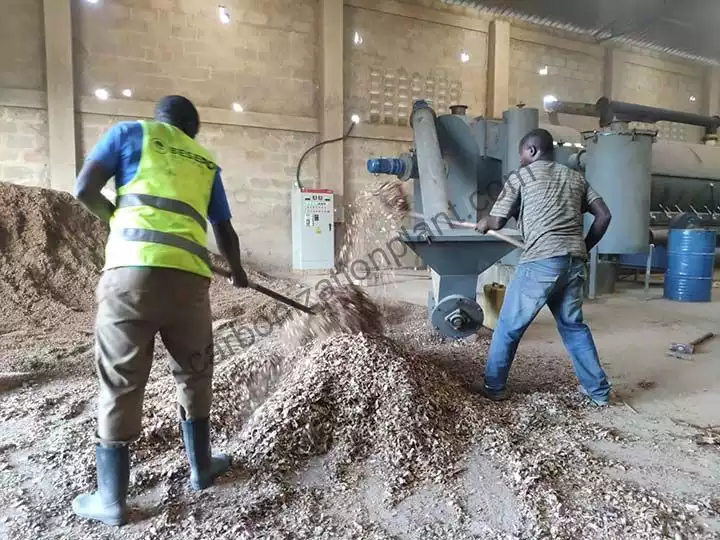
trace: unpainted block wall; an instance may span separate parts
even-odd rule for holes
[[[547,123],[547,115],[543,110],[543,96],[551,95],[560,100],[595,103],[603,94],[603,62],[602,58],[579,52],[512,39],[511,45],[510,94],[510,105],[516,105],[523,102],[526,106],[539,108],[541,112],[541,123]],[[592,129],[597,126],[597,121],[588,118],[563,116],[563,123],[580,130]],[[540,75],[539,70],[547,68],[547,75]]]
[[[45,84],[43,21],[42,0],[3,0],[0,18],[0,88],[35,90],[44,90]],[[48,142],[47,115],[45,111],[14,107],[0,106],[0,180],[30,185],[49,187],[48,171]]]
[[[483,114],[485,105],[487,66],[487,34],[459,28],[361,9],[345,7],[346,30],[345,95],[347,109],[358,113],[364,121],[407,126],[407,112],[414,99],[428,99],[441,112],[454,102],[450,97],[453,90],[457,92],[456,99],[468,106],[471,113]],[[380,121],[375,119],[372,103],[377,99],[380,105]],[[353,41],[355,31],[362,37],[362,43],[356,45]],[[463,52],[469,55],[468,63],[461,62],[460,57]]]
[[[48,163],[48,136],[47,111],[41,110],[0,106],[0,181],[4,181],[27,185],[50,187]]]
[[[620,92],[616,99],[628,102],[666,108],[686,112],[701,113],[703,101],[703,67],[675,58],[670,58],[655,52],[633,47],[626,50],[631,53],[621,72]],[[704,129],[684,125],[661,122],[654,126],[641,126],[659,130],[659,138],[699,143],[704,133]],[[658,67],[651,67],[641,64],[644,57],[656,60]],[[683,66],[689,73],[679,73],[676,66]]]
[[[189,96],[200,106],[228,108],[237,100],[250,111],[305,116],[316,116],[316,2],[312,0],[266,0],[262,2],[227,0],[223,2],[231,14],[233,24],[223,25],[218,22],[217,4],[213,2],[171,0],[134,0],[122,2],[106,2],[93,6],[78,3],[74,12],[79,93],[90,97],[98,86],[108,88],[116,97],[126,88],[132,88],[135,99],[152,101],[163,95],[177,93]]]

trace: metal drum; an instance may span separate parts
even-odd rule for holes
[[[669,233],[667,253],[667,265],[664,281],[664,297],[671,300],[686,302],[711,302],[716,240],[716,232],[711,230],[697,229],[671,229]]]

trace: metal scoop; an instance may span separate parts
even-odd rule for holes
[[[309,307],[290,298],[265,287],[256,283],[249,282],[248,287],[286,305],[310,315],[317,315],[316,306]],[[222,277],[231,278],[232,274],[227,270],[212,266],[211,268],[214,273]]]

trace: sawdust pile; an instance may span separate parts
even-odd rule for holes
[[[383,316],[379,307],[369,296],[366,291],[355,285],[323,288],[319,297],[319,301],[314,308],[315,314],[311,315],[298,312],[288,323],[285,328],[286,334],[289,338],[287,342],[291,349],[304,345],[316,340],[323,340],[328,337],[342,333],[355,334],[381,335],[383,331]]]
[[[305,459],[330,452],[334,470],[340,474],[358,459],[372,457],[382,471],[390,497],[394,497],[421,480],[440,482],[452,472],[452,467],[473,433],[474,415],[471,397],[443,372],[426,363],[419,357],[409,355],[391,341],[380,336],[340,335],[301,350],[288,361],[289,371],[273,394],[256,412],[241,432],[239,453],[246,465],[256,471],[281,473],[295,470]]]
[[[3,299],[3,326],[7,332],[22,323],[54,325],[69,313],[93,311],[94,291],[104,260],[104,245],[108,231],[103,223],[87,211],[67,193],[0,182],[0,295]]]

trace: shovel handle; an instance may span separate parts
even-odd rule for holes
[[[486,234],[493,236],[517,247],[524,250],[526,246],[524,243],[516,239],[494,230],[488,230]]]
[[[516,239],[494,230],[489,230],[486,234],[504,241],[521,249],[525,249],[525,244]],[[451,226],[468,229],[475,229],[476,224],[468,222],[463,222],[448,220],[448,222]],[[410,216],[416,219],[425,220],[425,218],[422,214],[416,213],[411,213]]]
[[[274,291],[256,283],[248,282],[248,287],[286,305],[310,315],[316,314],[312,308]],[[224,269],[213,266],[211,268],[214,273],[222,277],[231,278],[232,276],[231,272]]]

